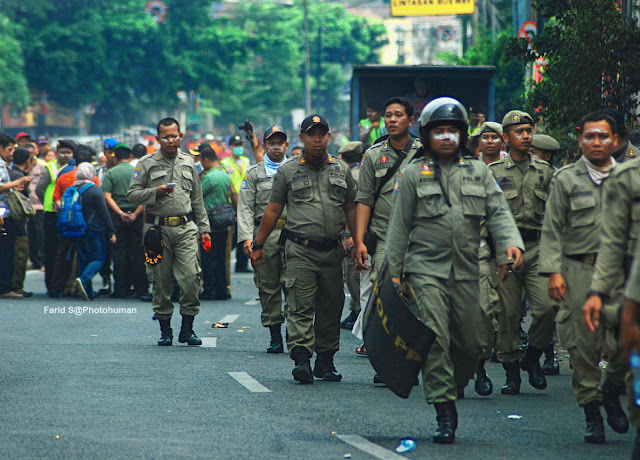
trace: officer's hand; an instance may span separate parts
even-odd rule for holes
[[[130,223],[131,221],[131,216],[127,213],[123,213],[119,215],[122,222],[126,223]]]
[[[517,247],[513,246],[514,247],[509,247],[506,251],[508,258],[513,260],[512,265],[512,271],[518,271],[522,265],[523,261],[523,254],[521,250]]]
[[[511,264],[502,264],[504,265],[499,265],[497,268],[496,274],[500,276],[499,277],[500,281],[505,281],[512,270],[512,268]]]
[[[264,254],[262,249],[256,249],[252,251],[251,256],[251,261],[252,267],[256,270],[260,268],[258,267],[264,265],[265,257],[264,259]],[[257,264],[259,260],[260,264]]]
[[[624,307],[622,319],[620,324],[621,340],[622,349],[627,363],[629,360],[629,355],[632,350],[640,350],[640,331],[636,323],[628,318],[628,309],[634,309],[637,307],[632,300],[627,300]]]
[[[365,265],[368,258],[368,254],[367,249],[363,242],[356,245],[355,251],[352,254],[352,263],[356,263],[356,269],[361,271],[365,270],[369,270],[369,267]]]
[[[211,238],[209,233],[202,233],[198,238],[199,243],[201,243],[201,245],[204,241],[208,241],[211,242]]]
[[[251,258],[252,249],[251,248],[252,240],[245,240],[243,243],[243,251],[244,253],[247,258]]]
[[[110,239],[109,237],[111,243],[115,245],[116,243],[116,235],[114,234],[110,236]]]
[[[159,186],[156,189],[156,196],[166,196],[173,192],[174,188],[168,186],[167,184]]]
[[[134,213],[128,213],[130,222],[131,223],[135,222],[136,218],[137,220],[137,215]]]
[[[353,249],[354,249],[354,245],[353,238],[351,237],[346,237],[344,241],[345,256],[346,255],[350,255]]]
[[[602,299],[597,295],[592,295],[588,297],[586,302],[583,307],[583,319],[585,327],[591,332],[593,332],[597,329],[599,325],[599,321],[600,313],[602,309]]]
[[[558,302],[564,301],[565,297],[566,289],[566,283],[564,277],[559,273],[553,273],[550,278],[548,285],[548,293],[549,297]]]

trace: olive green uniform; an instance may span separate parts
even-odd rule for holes
[[[640,234],[640,161],[634,160],[625,162],[617,167],[606,182],[604,188],[604,204],[602,218],[600,247],[591,284],[591,290],[596,291],[602,294],[604,306],[603,316],[607,316],[607,304],[618,305],[622,300],[622,295],[626,277],[625,273],[629,270],[637,246],[637,241]],[[628,398],[629,421],[636,427],[640,427],[640,409],[633,403],[632,398]],[[631,388],[627,384],[627,393],[632,394]]]
[[[185,316],[194,316],[198,314],[200,305],[198,294],[201,286],[201,267],[199,259],[198,235],[209,232],[209,221],[204,207],[200,180],[194,163],[190,156],[181,151],[171,160],[165,157],[160,150],[141,158],[135,167],[127,195],[129,202],[145,206],[146,220],[143,231],[146,232],[153,224],[161,226],[163,246],[162,258],[159,263],[148,267],[147,273],[152,272],[153,290],[153,299],[152,303],[156,318],[162,320],[171,318],[174,307],[170,299],[173,290],[172,273],[180,288],[180,313]],[[173,192],[165,196],[156,196],[156,187],[173,182],[177,184]]]
[[[357,315],[361,312],[360,299],[360,272],[356,269],[356,265],[351,263],[350,253],[343,260],[343,267],[345,274],[346,282],[348,290],[351,296],[350,305],[349,307],[351,311]],[[354,180],[358,185],[360,169],[360,163],[349,166]]]
[[[498,358],[501,363],[511,363],[520,359],[521,351],[518,346],[519,326],[522,315],[522,290],[524,289],[530,302],[530,311],[532,319],[528,334],[530,346],[543,351],[552,341],[555,326],[554,321],[556,313],[553,302],[547,295],[548,278],[539,275],[538,270],[539,239],[543,221],[548,190],[553,174],[552,167],[545,161],[529,156],[530,161],[524,173],[509,154],[508,156],[488,166],[502,190],[525,244],[525,251],[523,264],[520,270],[509,274],[506,280],[499,282],[497,291],[502,305],[502,310],[498,317],[499,327],[497,340]],[[498,264],[507,263],[507,259],[499,255],[497,259]]]
[[[500,300],[496,290],[499,278],[496,272],[496,268],[495,256],[492,257],[488,234],[484,221],[481,225],[481,235],[480,246],[478,250],[479,275],[480,305],[490,322],[490,326],[487,329],[487,335],[486,342],[490,345],[481,357],[482,359],[486,360],[490,358],[494,339],[494,334],[498,329],[497,316],[500,310]]]
[[[628,282],[625,289],[624,297],[640,304],[640,245],[637,245],[635,250],[634,259]],[[633,426],[640,429],[640,408],[635,403],[635,394],[633,388],[633,372],[628,372],[625,377],[625,381],[627,397],[627,407],[629,415],[629,420]],[[638,317],[636,317],[636,322],[638,322]]]
[[[282,229],[286,222],[286,210],[285,208],[274,230],[264,243],[263,251],[265,256],[265,264],[254,271],[254,281],[259,291],[259,296],[262,308],[261,321],[264,327],[284,323],[281,288],[284,280],[284,272],[282,248],[278,243]],[[249,240],[255,240],[260,223],[270,199],[274,176],[267,176],[265,166],[262,162],[249,168],[245,177],[241,182],[238,203],[238,214],[237,218],[238,234],[238,242]]]
[[[609,360],[606,369],[607,380],[616,385],[622,384],[625,371],[624,359],[615,337],[615,324],[609,324],[603,316],[603,327],[599,327],[594,334],[584,328],[582,308],[587,295],[599,247],[604,185],[609,179],[598,185],[590,178],[584,158],[561,169],[555,174],[547,204],[540,245],[539,272],[543,275],[561,273],[566,283],[566,295],[556,319],[560,342],[570,353],[573,370],[572,386],[579,405],[583,406],[592,401],[602,402],[601,377],[602,371],[599,366],[602,350],[606,352]]]
[[[326,163],[318,171],[305,162],[303,154],[284,163],[279,169],[274,179],[270,201],[286,206],[288,215],[285,229],[287,236],[284,248],[285,254],[285,284],[286,288],[288,348],[289,352],[296,347],[305,348],[309,354],[335,351],[339,350],[340,318],[345,299],[342,275],[342,260],[344,256],[342,237],[346,224],[346,218],[343,205],[354,202],[357,187],[346,163],[328,154]]]
[[[398,159],[398,155],[387,140],[374,145],[365,152],[362,160],[356,202],[365,204],[371,208],[375,207],[371,216],[369,229],[377,234],[377,246],[375,255],[371,257],[370,280],[376,280],[377,272],[383,261],[388,229],[394,197],[393,191],[395,182],[403,170],[411,161],[421,146],[420,140],[412,138],[411,145],[401,166],[382,188],[378,198],[374,203],[375,194],[382,180]],[[369,299],[362,299],[366,302]]]
[[[479,304],[478,246],[481,220],[485,219],[489,230],[500,244],[499,252],[513,246],[522,248],[523,244],[505,200],[485,164],[470,156],[457,159],[448,171],[429,158],[421,157],[413,160],[396,183],[397,195],[388,231],[394,237],[387,242],[386,251],[391,276],[401,277],[402,273],[414,288],[418,301],[420,319],[435,332],[437,337],[430,351],[423,369],[424,392],[427,403],[440,403],[457,399],[458,388],[464,388],[477,369],[478,361],[489,345],[486,340],[489,321]]]

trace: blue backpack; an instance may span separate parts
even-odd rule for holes
[[[85,185],[79,190],[73,186],[67,188],[63,195],[60,209],[58,214],[57,227],[59,235],[63,238],[69,239],[83,236],[86,232],[88,226],[83,214],[82,208],[81,195],[91,186],[96,184],[91,183]]]

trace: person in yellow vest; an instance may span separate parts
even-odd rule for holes
[[[53,296],[54,290],[52,281],[57,249],[57,208],[54,203],[53,196],[57,177],[61,169],[68,164],[77,145],[74,140],[59,140],[57,144],[57,160],[46,163],[43,172],[42,176],[36,188],[36,194],[44,206],[44,230],[45,234],[44,241],[44,253],[45,283],[48,295]]]
[[[245,177],[250,164],[250,160],[244,154],[243,138],[237,134],[229,138],[229,146],[232,152],[232,155],[221,160],[221,163],[229,176],[232,184],[235,190],[240,190],[242,181]],[[235,273],[249,272],[252,270],[248,268],[248,260],[243,251],[242,245],[238,245],[237,236],[237,225],[233,227],[232,244],[236,249],[236,262]]]

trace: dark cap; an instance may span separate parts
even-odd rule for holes
[[[484,122],[481,126],[478,133],[480,135],[486,132],[493,132],[497,134],[498,136],[502,137],[503,131],[503,127],[499,123],[493,122]]]
[[[556,152],[560,149],[560,145],[555,139],[550,136],[543,134],[534,134],[531,142],[531,146],[539,149],[551,152]]]
[[[263,140],[266,140],[265,141],[274,134],[279,133],[284,135],[286,140],[287,139],[287,135],[281,127],[277,125],[271,125],[264,133]]]
[[[28,133],[24,132],[21,132],[16,135],[16,140],[18,140],[24,137],[26,137],[30,139],[30,135]]]
[[[502,124],[503,129],[507,127],[512,125],[529,124],[534,125],[533,120],[531,116],[527,113],[522,111],[516,110],[512,110],[505,115],[503,119]]]
[[[57,149],[64,148],[68,148],[72,150],[72,151],[76,151],[75,150],[79,144],[76,141],[68,139],[60,139],[62,140],[58,140],[56,147]]]
[[[229,140],[229,145],[236,145],[243,144],[243,139],[240,135],[236,134],[232,136],[231,136]]]
[[[318,115],[311,115],[304,119],[301,125],[301,133],[307,132],[315,126],[318,125],[324,126],[328,130],[330,130],[329,124],[326,119]]]
[[[128,151],[129,153],[133,153],[131,148],[128,145],[120,143],[121,144],[118,144],[113,147],[114,153],[118,150],[122,149]]]
[[[43,134],[43,136],[39,136],[37,139],[37,143],[40,144],[49,144],[50,142],[46,135],[45,137]]]
[[[108,138],[104,140],[103,145],[103,150],[112,150],[115,146],[119,144],[119,143],[116,139],[112,138]]]

